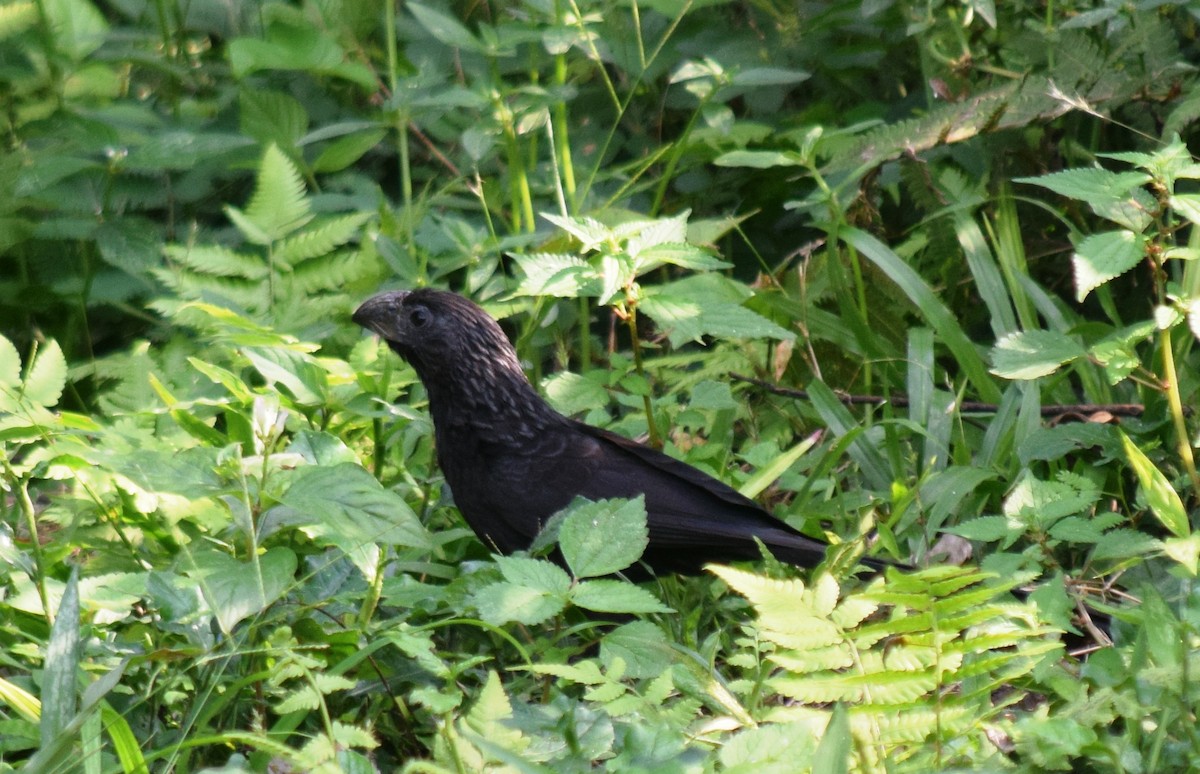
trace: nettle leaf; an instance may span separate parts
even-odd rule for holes
[[[587,261],[572,254],[552,253],[512,254],[525,276],[518,288],[518,294],[538,296],[547,295],[566,298],[594,296],[600,293],[602,282],[597,272]]]
[[[1152,178],[1147,173],[1130,171],[1117,173],[1098,167],[1066,170],[1038,177],[1029,177],[1017,178],[1015,182],[1039,185],[1067,197],[1087,202],[1109,202],[1125,198],[1134,189],[1148,184]]]
[[[1133,268],[1145,257],[1145,237],[1127,230],[1090,235],[1079,244],[1072,258],[1075,273],[1077,301],[1082,302],[1091,291]]]
[[[1136,348],[1154,335],[1156,328],[1154,321],[1148,320],[1118,330],[1092,345],[1089,350],[1090,356],[1104,367],[1110,384],[1115,384],[1124,379],[1142,363]]]
[[[644,497],[640,496],[630,500],[613,499],[590,502],[577,499],[570,507],[562,521],[559,531],[559,545],[567,564],[576,578],[584,578],[608,575],[627,568],[640,558],[648,543],[648,535]]]
[[[1059,367],[1078,358],[1087,356],[1087,351],[1073,338],[1055,331],[1035,330],[1009,334],[998,341],[991,353],[992,365],[991,372],[1004,378],[1026,380],[1034,379],[1054,373]]]
[[[544,394],[554,408],[565,415],[573,415],[608,405],[610,397],[603,381],[603,373],[593,370],[594,378],[567,371],[558,372],[544,379],[541,386]]]
[[[1176,194],[1171,196],[1169,201],[1170,205],[1175,212],[1194,224],[1200,225],[1200,195],[1194,194]]]
[[[588,580],[580,583],[571,589],[571,601],[579,607],[598,612],[621,613],[645,613],[668,612],[672,610],[664,605],[649,591],[626,581],[618,580]]]
[[[663,673],[678,660],[676,652],[660,627],[648,621],[634,621],[616,628],[601,640],[600,659],[608,669],[618,657],[625,665],[625,674],[632,679],[654,677]]]
[[[291,550],[283,547],[277,547],[269,550],[251,562],[243,562],[218,551],[202,551],[191,555],[191,566],[185,568],[185,573],[198,584],[211,614],[215,616],[223,632],[228,635],[240,621],[262,612],[279,598],[292,586],[297,565],[297,557]]]
[[[691,341],[701,341],[704,336],[747,339],[766,338],[792,341],[796,335],[768,319],[741,305],[740,300],[731,300],[728,294],[710,292],[712,288],[690,281],[717,275],[701,275],[685,280],[648,289],[638,308],[666,332],[673,347]]]
[[[495,560],[505,579],[513,584],[524,586],[549,594],[566,595],[571,588],[571,578],[563,569],[552,563],[544,560],[526,557],[517,557],[497,556]]]
[[[637,271],[639,275],[665,264],[669,264],[695,270],[718,270],[728,268],[733,265],[722,260],[710,251],[700,247],[680,242],[656,245],[640,251],[637,255]]]
[[[566,598],[550,594],[538,589],[505,581],[489,585],[475,592],[471,598],[471,603],[478,609],[483,620],[494,625],[501,625],[511,622],[515,622],[527,625],[539,624],[560,613],[566,606]]]
[[[304,466],[292,472],[292,483],[280,498],[280,502],[297,512],[288,519],[292,523],[302,527],[309,536],[324,538],[339,545],[353,548],[367,543],[383,543],[425,549],[433,548],[432,538],[405,501],[391,490],[385,488],[368,472],[357,464],[345,463],[326,467]]]

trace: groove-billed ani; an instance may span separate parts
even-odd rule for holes
[[[482,541],[502,554],[528,548],[543,525],[577,495],[593,500],[644,495],[650,541],[642,560],[656,571],[696,572],[704,563],[760,558],[756,537],[781,561],[811,567],[823,559],[826,545],[799,533],[738,492],[693,467],[623,437],[564,417],[548,405],[528,383],[511,345],[496,322],[473,302],[453,293],[430,289],[381,293],[362,304],[353,315],[354,322],[380,335],[392,349],[413,366],[428,392],[439,462],[459,510]]]

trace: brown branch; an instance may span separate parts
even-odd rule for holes
[[[1042,417],[1067,417],[1074,416],[1085,419],[1100,413],[1105,413],[1115,416],[1141,416],[1145,407],[1139,404],[1058,404],[1056,405],[1043,405],[1040,410]],[[894,396],[890,397],[867,395],[854,395],[838,390],[833,391],[841,402],[847,405],[878,405],[889,404],[902,408],[910,405],[910,400],[905,396]],[[735,373],[729,373],[733,380],[753,384],[771,393],[807,401],[810,397],[807,391],[783,387],[764,380]],[[994,413],[998,411],[998,405],[972,401],[960,401],[956,406],[963,413]]]

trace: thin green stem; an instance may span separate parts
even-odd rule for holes
[[[647,421],[647,427],[649,444],[654,448],[658,449],[662,448],[663,443],[658,431],[654,417],[652,402],[648,386],[650,382],[646,377],[643,363],[643,359],[636,321],[636,303],[630,301],[625,319],[630,334],[636,372],[646,385],[646,389],[642,395]]]
[[[1170,413],[1177,438],[1178,450],[1193,489],[1193,501],[1200,497],[1200,474],[1197,470],[1183,408],[1176,369],[1170,327],[1159,331],[1160,344],[1163,360],[1163,376]]]
[[[39,536],[36,511],[28,492],[28,480],[20,478],[12,468],[7,457],[4,458],[5,475],[9,480],[10,488],[16,495],[18,504],[26,522],[26,528],[28,532],[36,570],[36,577],[32,579],[37,590],[40,601],[48,623],[53,623],[53,617],[44,580],[48,577]]]

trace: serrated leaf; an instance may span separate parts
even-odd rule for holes
[[[1126,434],[1121,433],[1122,444],[1127,458],[1137,477],[1148,506],[1159,521],[1176,536],[1182,538],[1190,537],[1191,532],[1186,510],[1179,495],[1175,491],[1166,477]]]
[[[571,600],[577,606],[597,612],[620,613],[642,613],[671,612],[666,606],[647,590],[626,581],[616,580],[588,580],[580,583],[571,589]]]
[[[374,214],[368,212],[358,212],[309,223],[300,231],[292,234],[284,239],[275,249],[275,259],[286,266],[294,266],[309,259],[325,256],[337,248],[351,241],[358,233],[361,228]]]
[[[1061,366],[1078,358],[1086,356],[1087,352],[1076,340],[1064,334],[1053,331],[1034,330],[1013,333],[1001,338],[991,352],[992,366],[991,372],[1003,378],[1029,380],[1052,374]]]
[[[569,416],[607,405],[610,401],[609,393],[603,384],[591,378],[568,371],[560,371],[546,378],[542,383],[542,391],[553,407],[558,411]]]
[[[59,345],[53,340],[49,340],[38,350],[23,384],[22,391],[25,399],[43,407],[53,407],[58,401],[66,384],[67,376],[67,363]]]
[[[1079,244],[1072,258],[1076,283],[1076,300],[1082,302],[1091,291],[1138,265],[1145,256],[1145,237],[1127,230],[1090,235]]]
[[[307,534],[335,544],[348,551],[370,544],[380,543],[427,549],[433,546],[432,538],[403,499],[390,490],[385,488],[366,470],[352,462],[325,467],[305,466],[294,471],[292,482],[279,500],[297,513],[290,515],[289,521],[303,528]]]
[[[642,301],[639,308],[667,333],[672,346],[678,346],[689,341],[701,341],[704,336],[744,339],[770,338],[780,340],[791,340],[795,338],[794,334],[762,316],[738,304],[717,302],[713,303],[698,301],[664,291],[648,295]]]
[[[1061,195],[1086,202],[1099,201],[1110,201],[1123,198],[1131,191],[1150,182],[1152,177],[1142,172],[1114,172],[1097,167],[1066,170],[1038,177],[1029,177],[1017,178],[1014,182],[1033,184],[1047,188]]]
[[[260,163],[254,194],[242,215],[259,233],[246,235],[251,241],[266,244],[279,240],[305,225],[312,217],[303,179],[298,168],[275,144],[271,144],[266,150]]]
[[[577,500],[566,514],[559,529],[559,545],[568,566],[576,579],[613,574],[628,567],[640,558],[648,543],[644,497],[640,496],[630,500],[604,500],[593,502]]]
[[[542,296],[547,295],[566,298],[598,295],[601,289],[601,280],[595,269],[586,261],[572,254],[550,253],[512,254],[525,276],[518,288],[518,293],[523,295]]]
[[[1170,197],[1169,204],[1177,213],[1196,225],[1200,225],[1200,195],[1194,194],[1177,194]]]
[[[624,662],[627,676],[635,679],[651,677],[662,674],[676,660],[676,653],[661,628],[648,621],[635,621],[618,627],[603,638],[600,647],[600,660],[609,667],[618,657]]]
[[[549,594],[564,595],[570,590],[571,582],[570,576],[561,568],[548,561],[526,557],[514,557],[498,556],[495,560],[505,579],[511,583],[531,588]]]
[[[505,581],[491,584],[479,590],[472,595],[471,602],[478,609],[483,620],[496,625],[515,622],[527,625],[536,625],[558,614],[565,606],[565,599],[557,596],[553,596],[534,588]]]

